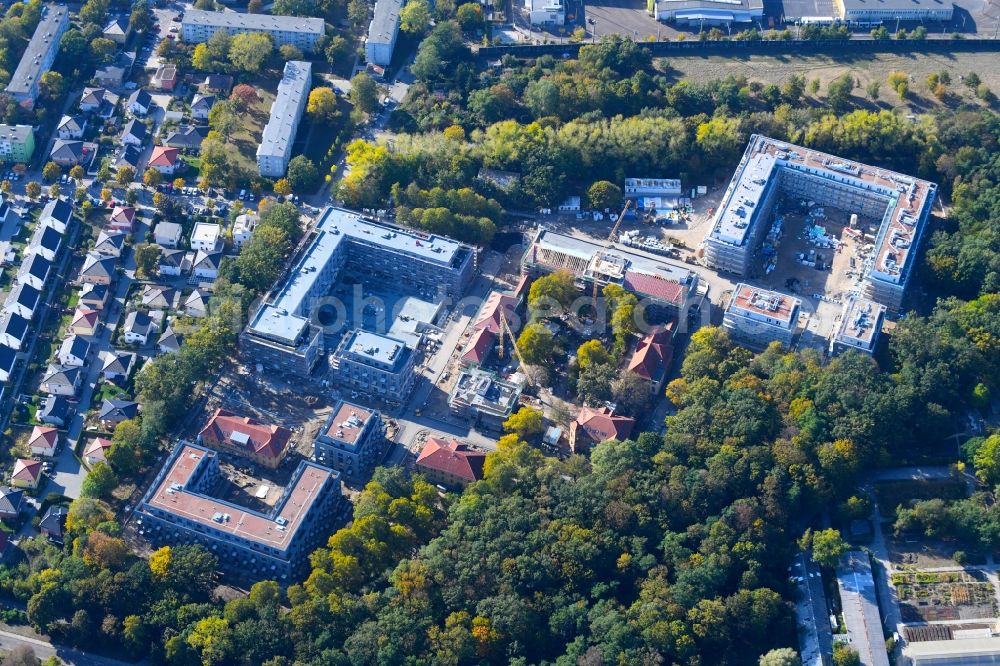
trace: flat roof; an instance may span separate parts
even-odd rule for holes
[[[236,31],[245,30],[296,32],[312,34],[319,36],[323,36],[325,28],[323,19],[288,16],[278,16],[267,14],[252,14],[229,11],[220,12],[186,9],[182,20],[183,24],[231,29]]]
[[[840,0],[843,4],[845,11],[872,11],[877,10],[900,11],[910,11],[919,10],[938,11],[947,10],[952,6],[952,2],[942,2],[942,0]]]
[[[366,219],[359,213],[329,206],[321,215],[316,225],[316,234],[294,267],[290,270],[286,281],[270,303],[260,308],[248,327],[250,332],[287,344],[293,344],[302,334],[309,322],[302,314],[309,298],[328,263],[336,257],[339,248],[344,241],[361,242],[426,262],[446,266],[451,265],[466,246],[459,242],[445,237],[430,235]]]
[[[377,0],[368,33],[368,42],[388,44],[392,42],[396,35],[399,26],[400,16],[403,0]]]
[[[511,412],[518,402],[522,389],[520,385],[504,380],[489,372],[478,368],[462,371],[457,380],[450,401],[457,400],[487,411],[505,414]]]
[[[33,127],[29,125],[18,125],[0,124],[0,140],[5,140],[18,143],[23,143],[29,136],[33,136]]]
[[[969,665],[987,665],[1000,664],[1000,637],[991,637],[987,638],[967,638],[951,640],[921,641],[909,641],[904,652],[916,661],[917,666],[921,666],[929,664],[954,666]]]
[[[871,197],[886,201],[886,210],[876,240],[876,253],[872,270],[875,279],[896,283],[902,282],[902,274],[906,272],[911,247],[917,240],[920,230],[915,227],[922,217],[925,206],[932,204],[937,184],[885,169],[859,163],[759,135],[753,135],[718,209],[709,238],[714,241],[733,246],[741,246],[752,238],[751,229],[762,222],[762,212],[759,204],[765,193],[774,183],[781,170],[786,169],[839,182],[869,193]]]
[[[677,11],[689,9],[711,9],[730,12],[738,10],[750,10],[763,9],[763,0],[658,0],[656,9],[668,11]]]
[[[783,293],[749,285],[741,282],[735,288],[727,312],[734,312],[739,315],[758,314],[791,325],[797,317],[797,313],[801,303],[800,299]]]
[[[340,401],[334,409],[319,435],[327,437],[332,440],[353,447],[358,441],[361,434],[374,415],[374,411],[367,409],[356,404]]]
[[[45,64],[46,56],[53,45],[57,47],[64,28],[68,26],[68,22],[63,25],[68,16],[68,9],[65,5],[45,4],[42,9],[42,16],[29,43],[6,89],[7,93],[18,94],[28,94],[40,78]]]
[[[258,157],[265,156],[284,157],[290,150],[301,115],[303,98],[308,95],[311,85],[311,63],[304,61],[288,61],[285,65],[281,80],[278,85],[276,96],[271,106],[269,120],[263,130],[260,144],[256,153]]]
[[[887,310],[885,306],[869,299],[851,296],[846,302],[843,313],[835,335],[834,339],[856,341],[870,348],[881,328],[881,320]]]
[[[869,556],[862,551],[850,551],[843,556],[837,571],[837,577],[844,619],[851,645],[858,653],[863,666],[889,666],[883,633],[881,617],[877,601],[874,581]]]
[[[192,242],[198,241],[203,242],[209,241],[213,242],[217,241],[222,232],[221,226],[216,223],[204,222],[200,222],[195,225],[191,238]],[[164,230],[173,232],[175,230],[171,227],[165,227]],[[160,224],[164,224],[162,221]]]
[[[396,367],[408,352],[405,342],[396,338],[360,329],[355,329],[344,348],[344,352],[381,364]]]
[[[294,539],[296,532],[324,486],[337,473],[307,461],[302,461],[293,476],[291,488],[285,490],[284,501],[280,502],[266,515],[186,488],[200,466],[207,463],[207,459],[218,456],[215,451],[193,444],[181,443],[166,464],[169,468],[145,500],[146,504],[204,525],[215,531],[227,533],[280,550],[287,550]]]

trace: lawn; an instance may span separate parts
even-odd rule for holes
[[[259,145],[264,127],[267,123],[270,113],[270,107],[275,98],[275,93],[280,77],[280,72],[272,70],[263,74],[251,84],[257,89],[259,97],[258,102],[250,106],[245,113],[241,115],[241,129],[229,137],[227,144],[235,149],[231,154],[240,171],[244,171],[252,176],[257,173],[256,158],[256,152]]]

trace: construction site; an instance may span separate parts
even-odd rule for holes
[[[937,189],[934,183],[754,135],[722,199],[702,246],[703,262],[720,273],[737,275],[757,286],[801,299],[803,317],[799,344],[834,350],[844,347],[834,340],[842,332],[854,341],[845,345],[861,349],[874,346],[875,324],[886,311],[900,310]],[[839,324],[848,317],[850,332]]]

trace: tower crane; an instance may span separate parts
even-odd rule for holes
[[[505,336],[509,336],[511,345],[515,355],[519,362],[529,385],[533,385],[533,381],[527,368],[527,364],[524,360],[517,345],[516,339],[504,313],[503,306],[498,309],[499,315],[499,322],[500,328],[498,353],[500,358],[503,358],[505,354]]]
[[[617,237],[617,233],[621,225],[625,215],[632,204],[632,200],[627,200],[624,207],[616,220],[606,241],[600,252],[602,253],[612,247]],[[598,281],[594,278],[592,294],[594,311],[597,312],[598,286]]]

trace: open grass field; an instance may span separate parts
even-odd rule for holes
[[[807,55],[722,57],[712,56],[671,57],[665,59],[670,75],[677,80],[705,81],[722,78],[729,75],[744,76],[751,82],[780,84],[797,74],[805,75],[807,81],[818,78],[821,84],[820,98],[824,95],[829,82],[845,73],[850,73],[859,84],[853,94],[859,102],[865,99],[864,89],[870,81],[878,81],[882,84],[879,101],[884,106],[898,106],[921,112],[963,103],[979,103],[970,89],[960,83],[959,76],[974,71],[996,94],[1000,94],[1000,67],[996,67],[998,53],[961,53],[949,54],[931,53],[927,54],[845,54],[841,57]],[[928,75],[947,70],[952,78],[951,95],[942,102],[930,95],[924,83]],[[911,76],[911,95],[903,104],[885,82],[888,73],[895,70],[905,72]]]
[[[278,82],[280,78],[280,72],[274,70],[263,73],[259,79],[252,84],[256,88],[259,98],[258,102],[249,107],[246,113],[241,116],[241,124],[240,129],[229,137],[227,144],[235,148],[230,154],[241,170],[252,174],[257,172],[256,161],[256,151],[259,145],[263,130],[269,119],[271,105],[274,100]]]

